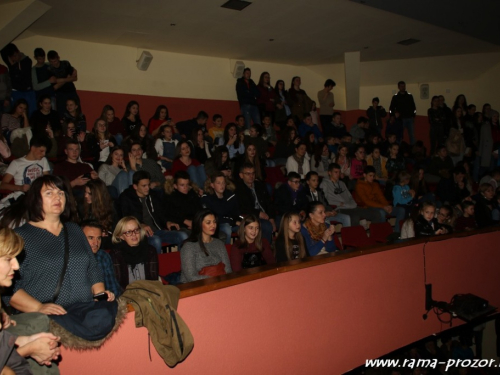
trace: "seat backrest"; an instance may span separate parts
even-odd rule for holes
[[[393,230],[391,226],[388,222],[383,222],[381,223],[371,223],[369,228],[370,230],[370,237],[378,242],[386,243],[387,241],[387,237],[393,233]]]
[[[171,273],[181,271],[181,267],[180,252],[176,252],[164,253],[158,255],[159,269],[159,276],[165,276]]]
[[[369,238],[368,237],[365,230],[363,226],[359,225],[358,226],[344,227],[341,228],[341,232],[343,248],[345,249],[348,247],[353,247],[355,248],[374,244],[375,241]]]

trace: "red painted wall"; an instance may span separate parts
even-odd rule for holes
[[[79,90],[78,92],[81,100],[83,112],[86,116],[88,124],[87,128],[90,130],[95,120],[101,115],[102,109],[105,104],[109,104],[113,106],[115,110],[115,115],[121,119],[124,113],[127,103],[132,100],[136,100],[140,106],[141,118],[145,124],[153,115],[157,106],[163,104],[167,106],[169,110],[169,115],[174,122],[194,118],[200,110],[206,111],[209,115],[208,126],[212,124],[211,117],[217,113],[222,115],[224,124],[234,121],[235,117],[240,113],[238,101],[193,99],[183,98],[172,98],[138,95],[109,93],[85,91]],[[429,125],[426,116],[417,116],[415,122],[415,131],[416,139],[423,140],[429,150]],[[351,111],[340,111],[343,116],[343,121],[346,125],[348,129],[357,122],[358,117],[362,116],[366,116],[366,110],[353,110]],[[405,131],[405,140],[409,142],[407,134]]]
[[[178,310],[192,331],[195,341],[194,349],[184,362],[173,369],[168,368],[152,347],[152,362],[148,356],[148,341],[146,328],[136,329],[131,313],[120,331],[99,351],[81,353],[62,350],[61,374],[155,374],[159,373],[186,374],[204,373],[211,374],[339,374],[363,364],[365,359],[378,357],[417,340],[444,329],[432,313],[426,321],[422,319],[425,298],[423,243],[284,273],[180,300]],[[498,245],[500,233],[496,232],[425,244],[427,281],[433,284],[435,299],[448,301],[455,293],[473,293],[487,299],[495,306],[500,306],[500,296],[497,291],[500,256]]]

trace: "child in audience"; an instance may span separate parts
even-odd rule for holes
[[[123,139],[123,127],[121,122],[119,118],[115,116],[115,112],[114,108],[110,105],[104,105],[100,118],[107,121],[108,129],[111,135],[115,136],[116,144],[120,146]]]
[[[345,182],[344,183],[348,182],[350,174],[351,163],[351,159],[348,155],[348,145],[344,143],[342,143],[338,148],[338,152],[336,155],[335,159],[337,164],[341,167],[340,172],[340,179]]]
[[[212,139],[214,144],[219,144],[219,139],[221,139],[224,135],[224,128],[222,128],[222,124],[223,120],[222,116],[219,114],[214,114],[213,117],[213,125],[208,131],[209,135]]]
[[[358,145],[354,154],[356,156],[352,159],[351,163],[350,172],[350,176],[351,180],[355,180],[359,179],[363,177],[364,169],[366,166],[365,153],[365,149],[362,145]]]
[[[68,99],[66,102],[66,111],[64,112],[62,121],[71,121],[75,123],[77,129],[81,132],[87,132],[87,126],[86,119],[85,115],[81,111],[81,109],[76,99]]]
[[[328,136],[327,138],[326,136],[326,142],[329,150],[333,155],[337,154],[339,146],[340,146],[340,138],[332,136]]]
[[[452,207],[448,205],[443,205],[442,207],[437,210],[437,214],[436,216],[439,224],[443,227],[450,233],[453,231],[453,227],[455,226],[455,218],[454,211]]]
[[[283,215],[276,243],[276,258],[277,262],[282,262],[295,259],[301,259],[306,257],[307,255],[305,244],[301,232],[301,227],[300,216],[295,212],[290,212]]]
[[[393,114],[392,113],[387,121],[386,132],[386,138],[389,138],[389,134],[393,134],[396,136],[396,140],[399,144],[403,138],[403,133],[404,129],[402,120],[400,116],[400,113],[396,110]]]
[[[134,129],[139,126],[143,124],[143,123],[140,117],[139,107],[139,103],[136,101],[130,101],[127,105],[124,114],[122,118],[122,126],[124,131],[127,135],[131,135]]]
[[[434,235],[446,234],[447,230],[439,224],[438,220],[434,217],[435,215],[436,207],[434,203],[430,202],[424,202],[421,207],[419,214],[415,222],[414,227],[415,233],[415,237],[431,236]]]
[[[393,188],[393,205],[396,207],[401,207],[405,208],[406,212],[406,217],[410,214],[411,208],[413,204],[413,200],[415,196],[415,191],[411,189],[409,185],[410,179],[410,174],[406,171],[401,171],[398,175],[398,182]]]
[[[170,120],[169,115],[168,108],[164,105],[159,105],[156,109],[155,114],[149,119],[147,128],[149,133],[154,137],[158,136],[160,129],[163,125],[172,125],[171,118]]]
[[[162,169],[167,170],[171,170],[176,148],[178,141],[173,138],[173,128],[169,125],[164,125],[160,127],[159,135],[160,133],[161,137],[156,140],[155,147],[159,158],[161,162]]]
[[[266,141],[274,146],[276,145],[277,141],[276,132],[273,126],[272,125],[271,116],[266,114],[262,119],[262,123],[264,128],[263,131],[263,137]]]
[[[172,167],[172,174],[176,175],[175,174],[179,171],[186,171],[189,175],[191,179],[194,183],[200,187],[203,187],[207,178],[206,177],[204,166],[197,160],[191,157],[192,150],[190,146],[188,141],[183,140],[178,143],[176,147],[175,156]]]
[[[455,230],[458,232],[463,231],[469,231],[477,229],[477,224],[474,215],[474,203],[471,201],[463,201],[461,204],[463,215],[456,220]]]
[[[403,156],[399,156],[399,144],[392,144],[389,149],[389,157],[386,164],[386,168],[390,179],[391,178],[396,175],[400,171],[406,170],[405,160]]]
[[[387,156],[389,156],[390,152],[390,149],[393,144],[397,144],[396,139],[396,135],[392,133],[387,133],[386,136],[387,137],[385,141],[382,142],[380,146],[382,155]]]
[[[388,173],[386,167],[387,162],[387,158],[381,155],[380,147],[374,144],[371,155],[366,156],[366,161],[368,166],[372,166],[375,168],[377,181],[382,185],[385,185],[388,177]]]
[[[274,264],[276,261],[272,253],[269,242],[261,236],[260,224],[259,220],[255,215],[251,214],[242,220],[238,233],[239,239],[233,244],[230,256],[231,266],[233,272],[237,272],[243,269],[257,267],[269,264]]]

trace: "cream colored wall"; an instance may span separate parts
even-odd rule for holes
[[[123,46],[109,45],[39,36],[31,36],[14,41],[21,50],[30,55],[36,46],[47,50],[54,49],[58,51],[62,59],[67,59],[77,68],[79,76],[77,88],[81,90],[148,95],[166,97],[226,100],[236,100],[235,81],[230,71],[235,60],[211,57],[180,54],[150,50],[154,57],[149,69],[145,72],[136,69],[136,62],[142,50]],[[426,115],[430,100],[420,100],[419,84],[426,83],[430,85],[430,95],[445,94],[448,105],[452,105],[456,96],[461,93],[466,95],[468,102],[480,106],[489,101],[493,108],[500,108],[500,96],[496,94],[500,83],[500,53],[453,56],[405,60],[361,62],[360,108],[364,109],[370,105],[373,97],[378,96],[383,106],[388,107],[398,80],[406,80],[408,92],[414,93],[418,115]],[[297,75],[302,77],[302,87],[314,101],[326,78],[332,78],[338,84],[334,89],[336,109],[345,111],[346,105],[344,64],[328,64],[308,66],[299,66],[252,61],[243,61],[252,69],[253,79],[257,82],[261,71],[268,71],[271,75],[272,85],[278,79],[283,79],[288,89],[292,77]]]
[[[50,37],[34,36],[14,41],[21,51],[31,55],[35,47],[42,47],[47,51],[54,48],[63,60],[69,60],[78,71],[77,88],[81,90],[149,95],[153,96],[229,100],[236,100],[235,81],[231,73],[231,68],[234,62],[227,59],[189,55],[150,50],[154,58],[147,72],[136,69],[136,62],[142,50],[129,47],[91,43]],[[270,73],[273,86],[277,79],[284,79],[287,89],[294,75],[302,76],[302,86],[307,92],[314,93],[323,87],[324,78],[306,67],[262,62],[244,61],[246,65],[252,69],[252,78],[257,82],[261,72],[266,71]]]

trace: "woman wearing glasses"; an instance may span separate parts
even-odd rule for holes
[[[145,233],[137,219],[132,216],[126,216],[119,221],[114,231],[112,241],[115,247],[111,252],[116,277],[120,285],[125,289],[128,284],[138,280],[158,280],[158,261],[156,249],[148,243]]]

